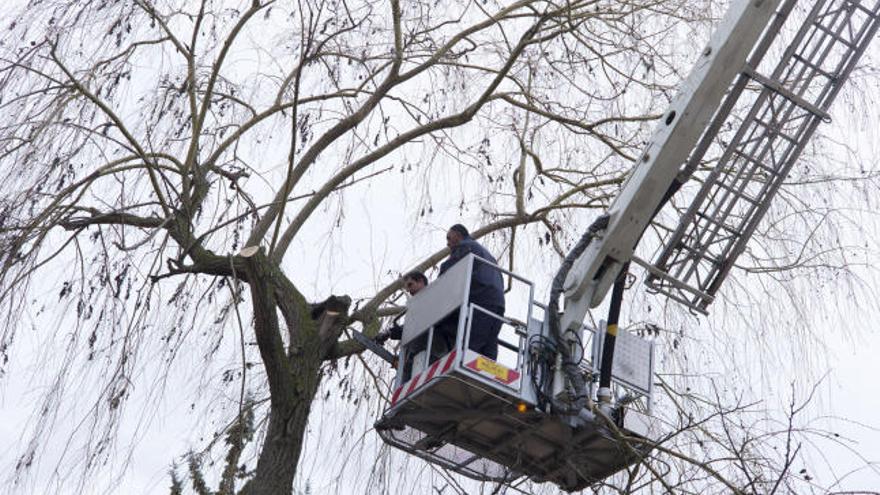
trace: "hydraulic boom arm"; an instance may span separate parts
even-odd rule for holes
[[[745,67],[748,56],[753,51],[781,0],[740,0],[733,3],[689,76],[684,82],[679,94],[659,122],[654,134],[628,179],[608,210],[609,220],[607,229],[600,233],[575,262],[566,279],[565,285],[566,307],[559,326],[564,329],[581,324],[588,308],[601,303],[623,265],[629,261],[641,236],[663,202],[686,177],[680,177],[683,165],[700,137],[706,130],[725,93],[735,78]]]

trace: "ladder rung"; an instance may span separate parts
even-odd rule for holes
[[[732,152],[735,156],[744,160],[761,169],[769,175],[774,176],[778,175],[778,171],[771,167],[758,160],[752,156],[742,152],[736,149],[733,149]]]
[[[708,311],[704,308],[714,300],[714,296],[708,296],[709,298],[705,299],[695,295],[695,302],[684,296],[685,292],[671,284],[665,284],[662,282],[668,282],[660,278],[649,276],[647,283],[648,287],[656,293],[664,295],[672,300],[682,304],[692,310],[704,315],[708,315]]]
[[[702,218],[709,222],[722,228],[735,236],[739,237],[743,234],[740,231],[724,222],[717,219],[709,216],[701,212],[696,212],[697,216]]]
[[[761,119],[757,118],[753,121],[767,129],[767,131],[770,136],[780,137],[784,139],[792,144],[797,145],[798,141],[794,138],[780,131],[776,126]]]
[[[706,260],[716,266],[721,266],[721,260],[713,256],[709,255],[704,251],[701,251],[694,247],[688,245],[682,242],[679,246],[680,250],[684,250],[689,252],[695,257]]]
[[[862,4],[859,0],[848,0],[848,3],[857,9],[861,11],[872,19],[877,19],[879,15],[875,12],[873,12]]]
[[[837,76],[826,71],[822,67],[818,66],[811,61],[803,57],[799,54],[793,54],[792,57],[795,60],[805,65],[810,69],[822,76],[826,78],[833,83],[836,83],[838,78]]]
[[[745,74],[762,85],[766,88],[776,93],[800,107],[806,110],[820,118],[824,121],[830,121],[830,115],[820,108],[805,100],[801,97],[785,88],[781,82],[769,78],[759,73],[749,66],[744,71]]]
[[[660,268],[655,266],[640,258],[634,256],[632,260],[636,263],[645,268],[654,279],[661,280],[670,284],[670,286],[682,291],[688,292],[701,299],[708,300],[710,303],[714,298],[714,297],[700,290],[682,282],[669,274]]]
[[[731,233],[729,234],[720,234],[716,232],[712,235],[702,240],[702,242],[698,242],[698,239],[691,237],[690,242],[691,243],[685,242],[680,243],[679,247],[685,247],[691,252],[696,253],[715,265],[721,262],[720,258],[707,255],[699,254],[704,252],[708,252],[708,248],[713,245],[718,246],[718,245],[727,246],[739,239]]]
[[[736,199],[743,199],[748,202],[755,205],[759,205],[762,201],[758,198],[753,197],[746,194],[740,189],[736,189],[731,185],[721,181],[716,181],[715,184],[734,195]],[[756,182],[754,181],[745,181],[748,182]]]
[[[827,34],[833,41],[838,42],[844,45],[852,51],[854,51],[858,49],[857,45],[841,37],[836,33],[822,24],[817,22],[813,24],[817,29]]]

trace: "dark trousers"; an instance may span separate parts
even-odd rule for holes
[[[471,324],[469,348],[496,361],[498,352],[498,336],[502,325],[502,321],[475,308],[473,315],[473,320]],[[503,316],[505,308],[496,306],[485,306],[486,309],[499,316]]]
[[[485,356],[495,360],[498,352],[498,336],[502,325],[502,321],[475,308],[470,328],[470,341],[469,348]],[[457,331],[459,312],[455,311],[438,323],[435,328],[434,341],[432,348],[432,359],[436,359],[451,350],[455,343]],[[503,316],[505,307],[497,306],[480,306],[499,316]]]

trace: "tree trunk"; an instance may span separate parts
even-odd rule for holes
[[[298,392],[295,397],[284,403],[290,403],[293,407],[279,407],[275,405],[270,406],[269,421],[265,439],[260,453],[255,476],[246,484],[240,493],[248,495],[270,494],[274,495],[291,493],[296,470],[302,447],[312,402],[320,382],[320,369],[317,365],[311,371],[304,369],[299,370],[300,376],[295,376],[294,380],[303,384],[305,388]]]
[[[304,310],[304,302],[289,284],[280,270],[260,251],[244,258],[253,300],[255,335],[267,375],[270,391],[270,406],[267,432],[260,452],[255,475],[243,487],[241,493],[246,495],[291,493],[312,404],[321,380],[321,367],[325,355],[338,338],[350,301],[348,297],[331,297],[317,307],[314,321]],[[280,306],[288,326],[292,327],[290,353],[286,352],[280,332],[278,314]]]

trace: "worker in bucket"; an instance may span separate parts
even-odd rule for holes
[[[462,224],[456,224],[449,229],[446,235],[447,245],[450,250],[450,257],[440,265],[440,275],[471,253],[492,264],[482,263],[478,261],[474,263],[469,294],[469,302],[481,307],[500,317],[504,315],[505,304],[503,280],[501,271],[496,268],[497,260],[480,244],[471,237],[467,229]],[[497,358],[498,348],[498,337],[502,324],[502,320],[475,309],[471,324],[469,348],[493,360]],[[437,338],[445,341],[448,350],[454,344],[458,322],[457,310],[438,324]]]
[[[413,296],[427,286],[428,280],[424,273],[416,269],[405,274],[403,280],[404,288],[409,295]],[[380,345],[389,339],[396,340],[400,340],[402,336],[403,327],[399,320],[405,313],[401,313],[393,319],[392,326],[376,335],[375,340]]]
[[[409,295],[413,296],[426,287],[428,283],[427,277],[421,271],[413,270],[404,275],[404,288]],[[403,325],[400,320],[404,316],[405,311],[397,315],[392,321],[392,325],[385,330],[377,334],[374,340],[380,345],[389,340],[401,340],[403,331]],[[411,344],[409,351],[406,354],[405,364],[403,372],[405,377],[409,377],[413,372],[413,364],[418,354],[425,350],[427,344],[425,339],[419,339]],[[436,347],[435,343],[432,347]]]

